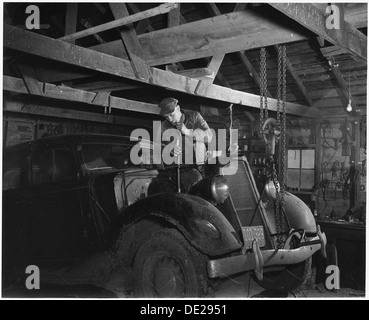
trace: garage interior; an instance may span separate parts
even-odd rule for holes
[[[153,121],[161,121],[158,104],[164,98],[173,97],[179,100],[182,108],[200,112],[212,129],[238,129],[238,156],[247,158],[257,186],[262,188],[265,172],[266,146],[258,133],[263,117],[286,118],[283,161],[286,190],[300,198],[311,210],[327,237],[327,259],[314,255],[311,276],[298,292],[290,293],[287,297],[361,297],[365,295],[366,269],[366,208],[367,10],[367,3],[274,3],[134,3],[4,3],[3,78],[3,148],[45,137],[79,133],[113,134],[129,136],[136,127],[151,130]],[[243,276],[220,283],[217,297],[267,297],[256,285],[254,293],[246,290],[252,280]],[[340,269],[340,290],[327,290],[324,285],[327,265],[337,265]],[[31,12],[26,10],[32,4],[39,10],[39,21],[29,19]],[[285,78],[280,73],[281,48],[285,48]],[[121,296],[130,297],[128,288]],[[260,106],[265,96],[268,105]]]

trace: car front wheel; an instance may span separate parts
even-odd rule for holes
[[[154,233],[146,242],[142,244],[138,250],[134,261],[135,283],[134,294],[138,297],[156,297],[160,298],[171,297],[197,297],[207,295],[209,286],[206,274],[206,259],[202,254],[192,247],[179,231],[175,229],[164,229]]]

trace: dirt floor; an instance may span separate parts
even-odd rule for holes
[[[278,294],[274,292],[269,292],[265,290],[256,283],[249,274],[244,274],[234,277],[220,280],[215,283],[214,290],[214,294],[208,298],[221,299],[281,299],[285,298],[290,299],[365,299],[365,291],[349,288],[343,288],[333,291],[328,291],[322,283],[312,285],[308,288],[297,289],[287,294]],[[41,299],[45,298],[58,299],[96,299],[135,299],[132,289],[126,277],[122,277],[110,284],[109,289],[104,289],[94,286],[80,285],[82,286],[71,286],[51,285],[41,284],[40,290],[27,291],[22,283],[3,288],[2,297],[12,299],[16,298],[35,299]]]

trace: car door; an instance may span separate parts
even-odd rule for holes
[[[17,148],[13,148],[4,151],[3,162],[3,176],[2,221],[2,234],[3,266],[13,265],[26,256],[27,252],[27,243],[25,234],[26,230],[26,224],[24,220],[24,216],[26,205],[24,201],[24,194],[27,187],[28,176],[27,165],[28,167],[27,144]]]
[[[25,195],[25,202],[27,202],[29,213],[27,217],[28,229],[29,250],[32,257],[37,260],[73,259],[82,255],[86,250],[87,243],[84,228],[83,219],[81,213],[81,209],[77,175],[78,175],[77,166],[72,148],[67,145],[61,145],[53,146],[46,144],[32,149],[31,155],[30,168],[31,172],[30,179],[30,185]]]

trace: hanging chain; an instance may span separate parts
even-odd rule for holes
[[[266,48],[261,48],[260,55],[260,76],[261,80],[260,87],[260,136],[262,136],[262,129],[264,122],[264,118],[267,119],[268,117],[267,93],[267,86],[266,65]]]
[[[277,125],[277,130],[280,130],[280,114],[281,100],[282,74],[281,76],[282,70],[282,46],[278,46],[278,73],[277,92],[277,122],[276,127]]]
[[[282,114],[281,137],[281,152],[280,175],[280,179],[282,195],[282,209],[284,212],[284,205],[285,183],[285,178],[284,173],[285,175],[286,149],[286,62],[287,58],[286,53],[286,47],[284,44],[283,49],[283,65],[282,76],[283,74],[282,83],[283,92],[282,101]]]
[[[276,228],[277,234],[276,238],[277,248],[283,248],[283,237],[285,217],[285,210],[284,195],[285,191],[284,174],[285,157],[286,143],[286,45],[278,46],[278,79],[277,102],[277,128],[280,132],[280,139],[281,143],[280,145],[279,182],[278,182],[274,159],[275,158],[271,157],[272,165],[272,177],[276,190],[276,203],[275,207],[276,219]],[[280,114],[281,106],[282,108],[282,118]]]

